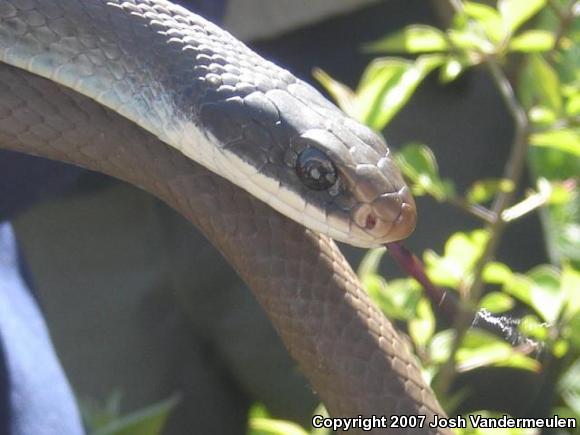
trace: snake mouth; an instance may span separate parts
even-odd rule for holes
[[[366,233],[375,239],[376,244],[381,244],[401,240],[409,236],[415,229],[417,217],[415,202],[408,187],[404,186],[399,191],[382,195],[376,199],[371,203],[363,203],[356,209],[353,218],[357,225]]]

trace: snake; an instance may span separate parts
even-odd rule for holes
[[[310,85],[257,54],[226,31],[182,7],[163,0],[0,0],[0,147],[79,165],[129,182],[160,198],[200,229],[250,287],[291,354],[333,417],[387,416],[425,416],[425,423],[414,427],[377,428],[371,433],[448,433],[443,428],[432,428],[426,423],[444,414],[406,342],[371,301],[333,239],[360,247],[374,247],[409,236],[416,224],[416,205],[382,137],[346,115]]]

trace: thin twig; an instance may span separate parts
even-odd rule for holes
[[[568,32],[575,19],[577,18],[577,8],[576,2],[572,2],[569,9],[565,11],[561,8],[555,0],[548,0],[548,4],[556,16],[559,22],[559,25],[556,34],[554,45],[554,50],[558,50],[561,46],[565,36]]]
[[[485,227],[489,234],[489,239],[480,258],[474,267],[472,283],[466,285],[465,292],[464,309],[459,311],[454,325],[455,335],[451,351],[451,356],[441,369],[437,384],[439,391],[444,393],[448,391],[456,375],[455,366],[456,355],[465,335],[472,323],[474,312],[484,290],[483,273],[485,266],[494,259],[498,247],[507,223],[501,218],[502,212],[512,204],[521,178],[524,170],[528,144],[529,122],[526,112],[520,105],[510,82],[496,61],[490,58],[484,62],[514,122],[514,137],[511,148],[510,156],[506,165],[503,178],[510,180],[513,184],[514,190],[499,192],[491,208],[496,219]],[[451,7],[456,13],[461,13],[463,8],[459,0],[448,0]]]
[[[482,206],[476,204],[472,204],[467,201],[463,198],[459,196],[454,196],[446,199],[449,203],[474,216],[488,224],[490,224],[494,222],[496,218],[495,214],[490,210]]]

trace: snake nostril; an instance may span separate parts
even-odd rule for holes
[[[371,213],[369,213],[366,218],[365,223],[365,229],[370,230],[374,229],[377,223],[377,218]]]

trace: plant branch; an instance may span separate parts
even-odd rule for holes
[[[565,36],[568,32],[575,19],[577,18],[577,9],[576,2],[572,2],[568,10],[563,10],[558,4],[556,0],[548,0],[548,4],[550,8],[556,16],[558,20],[558,27],[556,31],[554,46],[553,45],[554,50],[550,54],[551,61],[554,61],[555,50],[560,49]]]
[[[471,284],[466,284],[465,291],[460,293],[465,296],[463,307],[458,313],[454,326],[456,334],[452,345],[451,356],[446,364],[442,367],[438,381],[438,389],[442,392],[448,391],[456,375],[455,364],[456,354],[466,333],[470,327],[473,319],[473,314],[484,290],[483,273],[485,266],[494,259],[507,223],[502,217],[502,212],[512,204],[524,170],[528,145],[529,123],[526,112],[519,103],[511,84],[499,65],[492,59],[487,59],[484,63],[487,67],[505,105],[514,121],[514,137],[509,158],[505,168],[503,178],[510,180],[515,188],[509,191],[498,193],[491,209],[495,216],[495,220],[487,225],[486,229],[489,234],[489,239],[480,258],[474,267]],[[454,0],[449,0],[450,5],[456,13],[461,13],[463,8],[460,1]]]
[[[446,199],[449,203],[474,216],[484,221],[485,223],[490,224],[494,222],[496,218],[495,214],[491,211],[486,208],[476,204],[472,204],[467,201],[463,198],[458,196],[453,196]]]

